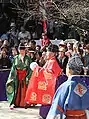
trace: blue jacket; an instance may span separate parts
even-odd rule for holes
[[[53,119],[56,115],[60,114],[62,115],[63,113],[64,115],[67,109],[72,110],[85,110],[89,108],[89,89],[85,82],[85,78],[87,78],[89,76],[70,76],[67,81],[62,84],[57,90],[54,97],[52,104],[52,105],[46,119],[51,119],[49,118]],[[60,109],[57,108],[60,107]]]

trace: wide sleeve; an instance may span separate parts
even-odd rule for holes
[[[47,67],[45,68],[44,69],[44,75],[46,79],[52,79],[52,77],[55,77],[56,78],[61,74],[62,70],[58,64],[56,60],[50,60]]]
[[[60,116],[65,115],[65,111],[67,107],[67,100],[65,99],[69,99],[66,97],[68,97],[69,91],[69,86],[65,84],[67,83],[63,83],[58,89],[55,94],[53,100],[51,107],[46,119],[51,119],[49,118],[54,119],[55,119],[55,117],[59,115]]]
[[[17,78],[16,74],[17,76],[15,65],[15,61],[14,59],[13,64],[9,75],[6,85],[6,92],[9,104],[10,103],[11,104],[13,100],[15,94],[15,90],[17,87],[16,83],[17,85]]]
[[[32,62],[31,58],[29,56],[28,58],[28,62],[27,69],[26,82],[28,83],[30,78],[32,74],[32,69],[31,71],[30,65]]]
[[[13,62],[10,73],[8,78],[7,83],[11,83],[10,82],[15,80],[17,75],[15,64],[15,60],[14,58]]]

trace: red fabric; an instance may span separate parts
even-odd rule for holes
[[[17,91],[16,99],[15,100],[15,104],[16,106],[25,107],[25,100],[24,102],[25,99],[27,87],[26,86],[26,81],[24,81],[24,85],[20,79]]]
[[[81,116],[85,115],[85,111],[83,110],[66,110],[66,116],[80,116],[83,115]]]
[[[66,119],[87,119],[86,114],[82,116],[67,116]]]
[[[17,70],[18,81],[19,80],[24,80],[26,76],[26,70]]]
[[[55,92],[55,84],[56,82],[55,77],[56,79],[59,74],[60,74],[61,70],[61,69],[57,63],[55,59],[51,60],[43,67],[45,68],[42,68],[38,69],[36,67],[31,77],[28,87],[26,94],[26,96],[25,101],[30,104],[32,103],[39,104],[51,104],[52,102],[53,97]]]
[[[43,20],[43,25],[44,33],[47,31],[46,20]]]
[[[25,80],[26,76],[26,70],[17,70],[17,74],[19,82],[16,96],[15,101],[15,105],[17,106],[24,107],[25,105],[24,101],[25,103],[24,99],[25,101],[25,99],[27,87],[26,86],[26,78]],[[24,79],[24,84],[23,82]]]
[[[50,43],[50,40],[47,38],[45,38],[41,40],[42,46],[44,46]]]

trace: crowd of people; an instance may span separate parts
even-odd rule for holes
[[[32,39],[30,33],[23,28],[25,27],[21,27],[21,31],[18,33],[15,28],[15,23],[11,24],[11,30],[7,32],[7,35],[5,34],[2,35],[0,41],[0,69],[10,69],[10,73],[6,84],[6,88],[8,100],[10,104],[10,109],[12,109],[18,107],[22,107],[26,108],[31,106],[33,104],[43,104],[40,108],[40,116],[44,119],[56,119],[60,117],[60,119],[63,117],[61,116],[66,116],[66,119],[87,119],[86,116],[84,109],[85,110],[89,108],[89,101],[87,101],[87,99],[89,95],[88,86],[89,86],[84,79],[88,79],[89,80],[87,77],[89,74],[89,44],[85,44],[81,42],[81,43],[77,41],[74,43],[69,43],[61,42],[58,44],[52,44],[45,33],[42,33],[41,44],[41,45],[36,44],[36,41]],[[73,105],[73,101],[74,99],[74,103]]]

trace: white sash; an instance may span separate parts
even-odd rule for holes
[[[87,118],[88,119],[89,119],[89,110],[85,110]]]

